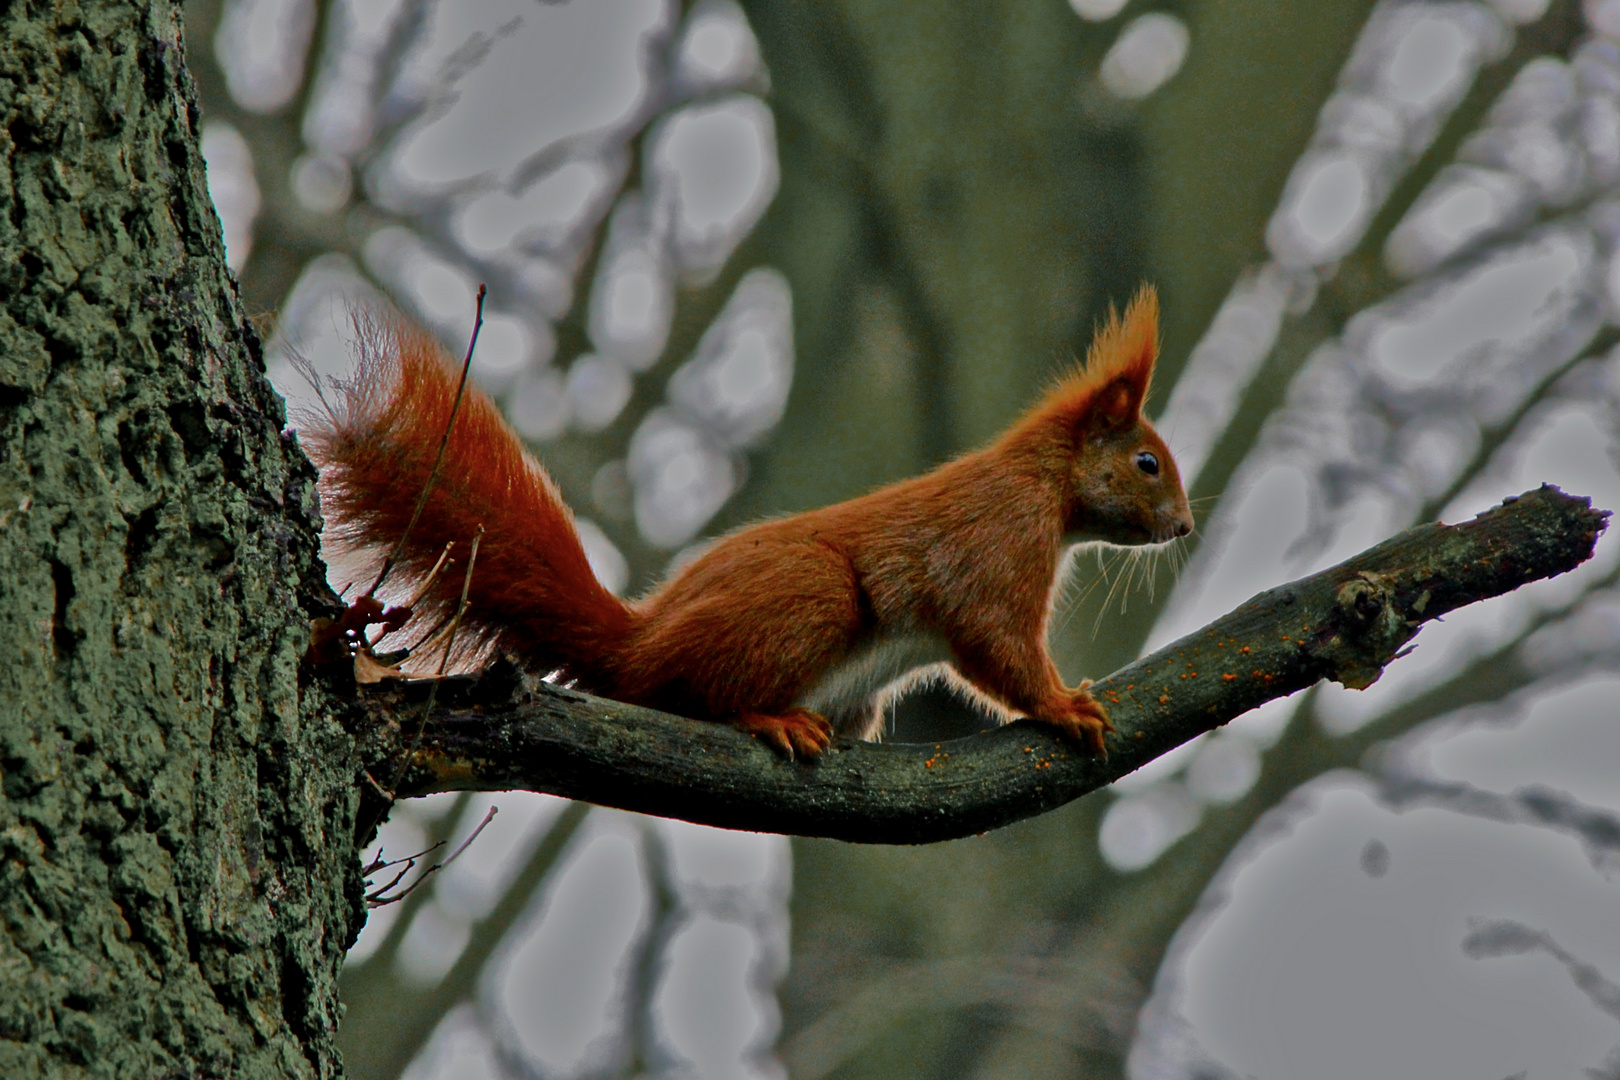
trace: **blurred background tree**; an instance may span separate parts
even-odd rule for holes
[[[1179,580],[1158,563],[1083,555],[1053,641],[1066,675],[1102,674],[1279,581],[1327,565],[1416,520],[1460,517],[1545,480],[1620,507],[1614,457],[1620,158],[1620,3],[1615,0],[1366,0],[1314,5],[1203,0],[1022,0],[952,6],[796,0],[533,4],[523,0],[191,0],[185,13],[215,197],[246,303],[272,318],[272,374],[296,404],[310,401],[288,357],[341,372],[346,305],[386,296],[460,348],[480,280],[491,297],[475,370],[576,506],[598,574],[631,593],[734,523],[838,500],[934,465],[998,432],[1086,344],[1095,321],[1145,279],[1159,284],[1166,314],[1156,413],[1198,501],[1202,529]],[[704,1075],[823,1077],[1110,1076],[1620,1075],[1620,951],[1610,873],[1620,842],[1613,701],[1620,634],[1612,540],[1583,571],[1452,618],[1369,692],[1321,688],[1258,711],[1099,795],[994,835],[912,851],[725,834],[523,796],[437,798],[399,807],[382,838],[391,855],[465,837],[495,803],[503,811],[459,862],[370,922],[345,972],[345,1055],[355,1077]],[[983,721],[948,695],[923,693],[900,706],[891,738],[930,740],[972,733]]]

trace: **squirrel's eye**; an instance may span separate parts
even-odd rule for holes
[[[1160,468],[1160,462],[1154,453],[1143,451],[1136,456],[1136,464],[1145,473],[1152,476],[1158,475]]]

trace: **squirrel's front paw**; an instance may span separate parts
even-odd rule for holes
[[[773,715],[753,713],[735,719],[732,723],[742,731],[764,740],[791,759],[798,757],[812,758],[820,755],[830,744],[833,735],[831,724],[820,714],[801,708],[793,708],[782,714]]]
[[[1058,729],[1062,736],[1080,744],[1096,756],[1106,759],[1107,753],[1103,736],[1114,731],[1105,707],[1093,698],[1085,687],[1091,685],[1088,679],[1081,688],[1071,693],[1061,714],[1053,719],[1042,718],[1045,722]]]

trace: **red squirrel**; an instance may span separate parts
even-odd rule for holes
[[[484,531],[461,627],[479,647],[510,653],[527,667],[612,699],[734,725],[793,757],[821,754],[835,735],[872,738],[880,733],[885,705],[919,676],[944,677],[1005,719],[1024,714],[1101,755],[1112,724],[1086,688],[1064,686],[1045,642],[1062,555],[1074,543],[1157,544],[1188,534],[1193,520],[1171,453],[1141,413],[1157,355],[1157,294],[1144,286],[1120,318],[1113,313],[1096,334],[1084,365],[1062,380],[993,444],[919,476],[833,506],[752,524],[722,537],[665,583],[639,600],[623,601],[598,583],[557,488],[484,395],[469,388],[453,424],[437,479],[395,565],[408,584],[423,582],[448,542],[465,545],[481,525]],[[304,432],[319,466],[328,545],[378,566],[404,531],[436,460],[459,380],[446,354],[425,332],[397,318],[362,332],[358,370],[333,407]],[[416,616],[440,621],[459,605],[461,574],[445,574],[418,601]]]

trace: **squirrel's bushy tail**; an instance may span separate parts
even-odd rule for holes
[[[457,639],[476,651],[492,648],[513,652],[533,671],[557,671],[591,689],[611,681],[608,667],[633,622],[631,609],[597,582],[568,511],[549,476],[524,449],[487,396],[469,384],[461,402],[437,476],[423,510],[388,576],[387,588],[396,598],[414,593],[450,542],[453,560],[418,605],[411,625],[425,630],[450,618],[459,602],[468,552],[479,524],[484,530]],[[407,527],[434,465],[456,395],[459,373],[436,341],[403,317],[356,315],[359,366],[327,411],[302,427],[302,435],[321,471],[320,486],[329,556],[359,566],[357,588],[367,588]]]

